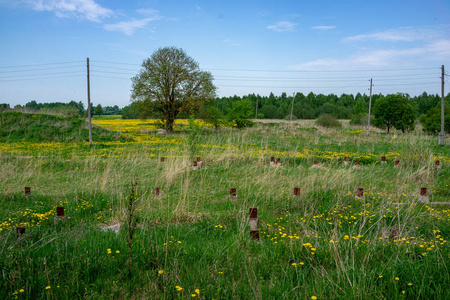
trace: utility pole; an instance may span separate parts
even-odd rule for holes
[[[372,91],[372,77],[370,80],[370,93],[369,102],[369,106],[368,121],[367,130],[366,134],[369,135],[370,126],[371,112],[371,107]]]
[[[444,145],[444,139],[445,135],[444,126],[444,87],[445,79],[444,81],[445,72],[444,65],[442,65],[442,69],[441,86],[442,97],[441,100],[441,131],[439,134],[439,145],[442,146]]]
[[[255,120],[257,119],[258,102],[258,96],[256,99],[256,105]]]
[[[87,58],[87,87],[88,105],[88,112],[89,130],[89,144],[92,145],[92,131],[91,114],[91,110],[90,91],[90,84],[89,65],[89,58]]]
[[[293,109],[294,103],[295,93],[294,91],[292,101],[291,112],[290,117],[290,121],[292,121]]]

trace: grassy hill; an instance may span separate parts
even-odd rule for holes
[[[74,117],[59,117],[51,115],[41,114],[30,114],[15,112],[6,112],[0,114],[0,142],[20,142],[24,141],[33,142],[45,142],[49,141],[56,142],[72,142],[89,141],[88,123],[82,119]],[[98,141],[108,141],[122,139],[118,133],[93,125],[92,132],[93,140]]]

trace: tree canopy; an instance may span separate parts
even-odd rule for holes
[[[216,89],[212,82],[213,80],[211,73],[200,70],[197,62],[186,54],[183,50],[175,47],[165,47],[155,51],[150,58],[146,59],[143,63],[139,74],[132,78],[132,100],[139,103],[144,116],[150,116],[156,112],[165,123],[167,131],[172,131],[174,122],[178,115],[182,112],[186,112],[190,114],[198,113],[207,104],[212,102],[215,96]]]
[[[400,130],[403,132],[407,131],[414,130],[415,126],[416,110],[412,102],[408,98],[401,94],[392,94],[379,99],[375,104],[373,109],[375,118],[373,124],[373,125],[382,129],[387,129],[388,134],[391,127]]]

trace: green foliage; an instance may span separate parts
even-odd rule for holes
[[[31,142],[76,142],[89,140],[88,127],[87,122],[82,119],[74,117],[59,117],[51,115],[39,114],[28,114],[16,112],[5,112],[0,114],[0,141],[5,142],[5,141],[14,142],[24,141]],[[100,127],[93,125],[92,130],[93,141],[109,141],[122,139],[118,133],[109,131]]]
[[[373,125],[382,129],[387,129],[388,134],[391,127],[394,128],[402,131],[402,132],[414,130],[415,126],[416,109],[412,102],[403,95],[401,94],[392,94],[377,100],[377,101],[373,109],[375,119],[374,120]]]
[[[99,104],[95,107],[94,112],[94,114],[99,115],[99,116],[103,114],[104,112],[101,104]]]
[[[366,115],[362,113],[357,113],[359,114],[355,114],[351,115],[350,124],[353,125],[365,125],[362,120],[365,115],[366,117]]]
[[[225,125],[226,121],[224,116],[220,109],[215,106],[211,105],[205,109],[203,114],[202,115],[202,119],[207,123],[212,125],[216,129],[220,127]]]
[[[324,114],[319,117],[316,122],[317,124],[317,125],[330,128],[338,128],[342,127],[342,123],[333,116],[332,115]]]
[[[122,119],[140,119],[141,117],[140,113],[141,111],[139,106],[138,103],[134,102],[129,105],[124,107],[122,110]]]
[[[215,95],[216,88],[213,84],[213,78],[211,73],[200,70],[198,64],[194,59],[190,57],[181,49],[173,47],[165,47],[155,51],[152,56],[143,62],[142,67],[138,75],[132,78],[132,97],[133,101],[139,102],[147,108],[148,116],[156,111],[160,113],[160,118],[166,122],[166,130],[172,132],[175,119],[182,112],[202,111],[205,104],[212,102]]]
[[[425,132],[432,134],[438,134],[441,130],[441,107],[436,107],[431,109],[425,114],[421,116],[420,121],[422,125]],[[444,112],[444,130],[446,133],[450,133],[450,107],[446,106]]]
[[[246,100],[238,100],[240,101],[233,102],[232,107],[228,114],[228,119],[239,129],[245,128],[246,127],[250,127],[254,125],[254,122],[249,119],[251,119],[253,115],[254,109],[250,101]]]

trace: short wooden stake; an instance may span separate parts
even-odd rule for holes
[[[294,188],[294,197],[298,197],[300,194],[300,188]]]
[[[230,188],[230,197],[234,198],[237,197],[237,192],[236,188]]]
[[[360,167],[360,162],[359,161],[355,161],[355,167]]]
[[[277,158],[276,163],[277,166],[281,166],[281,158]]]
[[[257,230],[253,230],[255,231],[250,231],[251,238],[258,241],[260,240],[259,233],[259,231]]]
[[[318,161],[314,161],[314,165],[318,165],[320,163]]]
[[[386,158],[385,156],[382,156],[381,160],[381,164],[384,165],[388,164],[387,163]]]
[[[399,165],[400,161],[399,160],[395,160],[395,167],[399,167]]]
[[[157,187],[153,189],[153,194],[157,196],[161,195],[160,194],[160,189]]]
[[[251,229],[250,234],[252,238],[252,239],[259,240],[258,221],[257,212],[257,208],[250,208],[249,211],[249,225]]]
[[[194,160],[192,170],[198,170],[198,163],[199,162],[195,161]]]
[[[258,228],[258,221],[257,212],[257,208],[250,208],[249,211],[249,225],[252,231],[253,230],[257,230]]]
[[[429,203],[429,196],[427,194],[427,188],[423,187],[420,191],[420,195],[418,196],[418,200],[421,201],[423,201],[425,203]]]
[[[365,199],[363,188],[359,188],[358,187],[357,192],[356,198],[363,199]]]
[[[276,158],[272,157],[270,159],[270,166],[274,166],[275,164],[275,159]]]
[[[165,158],[163,157],[161,157],[160,160],[161,163],[164,163],[165,162]]]
[[[25,196],[30,196],[31,194],[31,188],[29,187],[25,187]]]
[[[64,207],[57,207],[56,210],[56,216],[54,218],[54,223],[55,227],[60,221],[67,221],[68,217],[64,214]]]
[[[202,164],[201,157],[197,157],[196,159],[198,167],[201,167]]]
[[[435,164],[436,169],[442,169],[442,165],[440,165],[440,161],[438,159],[437,161],[436,159]]]
[[[349,164],[349,159],[350,158],[346,157],[345,156],[343,164],[346,166]]]
[[[23,234],[25,233],[25,227],[16,227],[16,233],[17,237],[18,237]]]

